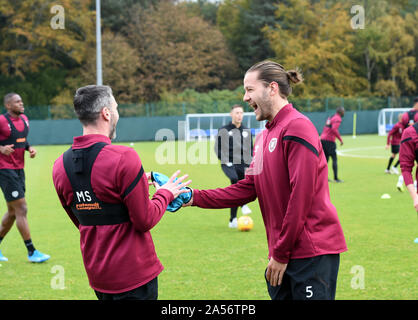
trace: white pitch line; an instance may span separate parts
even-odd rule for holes
[[[347,152],[359,151],[364,150],[378,149],[382,149],[385,147],[379,146],[373,146],[371,147],[364,147],[358,148],[346,149],[343,151],[338,150],[337,153],[337,155],[344,157],[360,158],[373,159],[386,159],[389,157],[387,156],[379,156],[367,155],[363,155],[347,154]]]

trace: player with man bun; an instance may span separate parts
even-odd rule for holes
[[[184,206],[192,205],[204,208],[222,208],[238,206],[258,199],[266,231],[269,253],[265,277],[269,294],[272,299],[334,299],[339,265],[339,254],[347,250],[343,233],[335,207],[331,204],[328,183],[328,169],[321,143],[316,129],[310,120],[295,109],[287,100],[292,90],[290,83],[298,83],[302,81],[302,75],[296,70],[287,71],[280,64],[270,61],[263,61],[252,66],[246,73],[244,78],[245,100],[253,108],[258,121],[267,120],[266,129],[255,138],[253,160],[243,180],[226,188],[209,190],[194,190],[192,200]]]

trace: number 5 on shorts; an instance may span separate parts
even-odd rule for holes
[[[312,297],[313,295],[312,286],[306,286],[306,298],[308,298],[308,299]]]

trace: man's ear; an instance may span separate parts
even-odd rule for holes
[[[280,96],[280,90],[278,85],[277,82],[274,81],[269,84],[269,85],[271,89],[271,94],[272,96],[276,94],[279,94]]]
[[[105,120],[110,121],[111,115],[111,113],[108,107],[104,107],[101,111],[101,113],[103,117]]]

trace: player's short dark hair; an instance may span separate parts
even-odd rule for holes
[[[345,108],[343,106],[339,106],[338,108],[337,106],[336,112],[338,113],[345,112]]]
[[[104,107],[110,107],[112,100],[113,95],[112,90],[109,86],[97,85],[89,85],[77,89],[73,102],[74,106],[75,112],[78,118],[83,125],[87,125],[95,123],[98,118],[101,111]]]
[[[244,107],[243,106],[239,104],[236,104],[231,107],[231,111],[235,109],[236,108],[240,108],[244,109]]]
[[[11,93],[8,93],[4,96],[3,101],[4,106],[6,106],[12,98],[13,96],[18,95],[18,94],[14,92],[9,92]]]
[[[414,98],[414,104],[418,103],[418,96]]]

